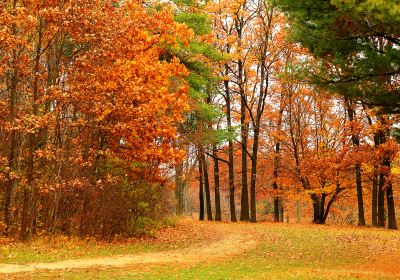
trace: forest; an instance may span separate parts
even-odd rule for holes
[[[0,7],[0,273],[20,279],[161,279],[250,279],[356,279],[397,279],[400,275],[396,259],[400,258],[400,236],[397,231],[400,209],[400,7],[399,1],[361,0],[302,0],[2,0]],[[296,263],[304,253],[313,267],[321,266],[317,254],[327,253],[324,267],[315,272],[308,263]],[[162,270],[157,264],[178,262],[182,267]],[[209,259],[225,261],[216,267],[205,264]],[[135,266],[149,263],[149,272],[143,272]],[[111,268],[100,274],[92,269],[99,266]],[[264,271],[255,265],[262,256]],[[97,256],[91,264],[80,259]],[[67,268],[73,273],[57,275]],[[128,267],[131,274],[115,267]],[[168,248],[178,248],[167,256]],[[340,274],[330,274],[333,266]],[[246,255],[255,263],[245,262]],[[117,260],[113,255],[127,255]]]

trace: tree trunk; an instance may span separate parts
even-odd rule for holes
[[[371,210],[372,216],[372,226],[377,227],[378,225],[378,175],[375,173],[373,178],[372,187],[372,204],[371,202],[372,208],[372,212]],[[375,170],[377,169],[375,168],[374,168]],[[378,171],[374,171],[376,172]]]
[[[229,179],[229,191],[230,211],[230,215],[232,223],[237,221],[236,214],[235,195],[234,176],[234,163],[233,146],[233,142],[230,135],[228,142],[228,159],[229,165],[228,169]],[[224,83],[226,98],[226,113],[228,130],[231,134],[233,131],[232,127],[231,112],[231,98],[230,93],[229,82],[225,79]],[[228,65],[225,65],[225,74],[228,75],[229,69]]]
[[[279,222],[280,220],[279,202],[279,197],[275,196],[277,197],[274,197],[274,222]],[[274,183],[274,189],[277,189],[278,187],[276,183]]]
[[[204,179],[204,186],[206,198],[206,202],[207,218],[210,222],[211,221],[213,220],[212,213],[211,201],[210,192],[209,181],[208,168],[207,161],[202,148],[201,150],[201,154],[203,167]]]
[[[254,131],[253,147],[252,152],[251,168],[250,189],[250,212],[251,214],[250,221],[254,223],[257,222],[256,215],[256,178],[257,170],[258,148],[259,136],[259,132],[258,128],[255,128]]]
[[[279,162],[280,144],[278,141],[275,145],[274,161],[273,178],[273,188],[276,193],[278,191],[278,181],[277,183],[278,176]],[[279,222],[280,220],[279,201],[279,196],[276,194],[275,193],[274,202],[274,222]]]
[[[355,165],[356,181],[358,208],[358,226],[364,226],[366,225],[365,220],[364,208],[363,201],[362,179],[361,178],[361,165],[359,164]]]
[[[217,158],[217,149],[216,145],[213,145],[213,149],[214,169],[214,180],[215,192],[215,221],[221,221],[221,214],[220,195],[220,191],[219,168],[219,162]]]
[[[322,223],[321,216],[321,212],[323,212],[323,209],[321,209],[321,201],[320,197],[316,194],[311,194],[311,198],[313,202],[313,223],[317,224],[321,224]]]
[[[14,222],[13,207],[14,202],[15,190],[17,186],[17,181],[12,175],[12,173],[16,173],[17,169],[17,161],[18,161],[16,156],[17,152],[17,133],[15,129],[10,132],[10,146],[7,157],[8,165],[10,169],[7,180],[6,185],[6,189],[4,207],[4,220],[6,227],[5,234],[9,236],[9,235],[13,234],[13,226]],[[19,81],[18,77],[19,73],[17,66],[18,57],[17,50],[13,49],[13,56],[11,69],[8,73],[9,79],[9,89],[10,93],[9,102],[9,121],[12,126],[14,125],[16,114],[18,98],[17,86]],[[17,28],[14,23],[12,30],[14,36],[17,32]],[[13,2],[13,9],[16,10],[17,1],[15,0]]]
[[[199,220],[204,220],[204,199],[203,180],[203,167],[202,158],[199,151],[198,159],[199,175]]]
[[[355,165],[356,183],[357,196],[358,208],[358,225],[360,226],[364,226],[366,225],[365,220],[364,210],[363,199],[362,184],[361,175],[361,167],[360,163]],[[350,122],[354,122],[355,120],[355,111],[353,107],[353,102],[350,100],[345,100],[345,104],[347,108],[348,117]],[[359,138],[358,134],[352,129],[351,128],[352,139],[352,143],[354,148],[358,149],[360,141]]]
[[[280,196],[279,199],[279,222],[284,222],[284,201],[282,196]]]
[[[175,188],[176,208],[176,214],[177,216],[181,216],[185,214],[185,196],[186,182],[184,178],[183,171],[184,165],[183,167],[183,162],[180,162],[175,168]]]
[[[241,152],[241,165],[242,177],[241,175],[242,180],[241,203],[241,210],[240,221],[250,221],[249,210],[248,184],[247,179],[247,150],[246,152],[247,146],[247,134],[246,113],[245,96],[241,95],[241,139],[242,143]]]
[[[325,224],[325,204],[326,194],[324,193],[321,194],[320,205],[319,220],[321,224]]]
[[[393,183],[389,182],[387,187],[386,190],[387,203],[388,211],[388,228],[391,229],[397,229],[395,211],[395,206],[393,196],[392,184]]]
[[[383,189],[385,181],[384,175],[380,173],[379,177],[378,196],[378,227],[385,227],[385,218],[384,199],[384,193]]]

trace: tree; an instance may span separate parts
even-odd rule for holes
[[[398,95],[398,76],[400,68],[397,59],[399,55],[398,22],[400,18],[397,12],[389,16],[388,9],[399,6],[394,0],[381,5],[374,1],[365,0],[354,3],[346,1],[321,1],[317,2],[309,1],[298,2],[294,1],[274,1],[289,17],[292,22],[292,39],[304,46],[319,59],[315,67],[306,62],[306,67],[312,70],[305,78],[320,87],[326,89],[335,94],[340,94],[349,100],[361,101],[367,107],[379,106],[380,113],[397,111],[399,102]],[[362,193],[360,167],[355,165],[358,194],[359,224],[365,225]],[[357,146],[358,138],[353,133],[353,145]],[[351,119],[354,112],[348,107],[349,118]]]
[[[0,55],[5,64],[1,66],[0,81],[1,102],[8,105],[8,110],[1,110],[2,124],[0,133],[5,142],[0,147],[0,157],[7,160],[1,169],[2,186],[5,190],[5,222],[8,233],[12,234],[20,227],[20,239],[28,239],[39,227],[44,230],[58,230],[68,232],[79,227],[81,234],[105,234],[106,227],[110,236],[121,232],[132,233],[128,226],[136,216],[152,212],[147,209],[132,209],[129,201],[121,200],[120,206],[127,206],[124,210],[106,200],[112,198],[140,196],[130,187],[139,185],[138,178],[146,178],[149,184],[162,185],[161,166],[178,160],[182,155],[175,143],[177,124],[183,120],[183,113],[187,108],[187,85],[184,78],[188,74],[184,66],[174,56],[167,60],[162,58],[166,50],[179,42],[188,43],[192,35],[186,26],[175,23],[168,9],[157,10],[150,7],[145,8],[140,1],[127,1],[118,5],[104,1],[81,1],[79,5],[64,1],[16,1],[2,2],[0,19],[4,28],[1,32]],[[119,211],[119,219],[110,218],[102,205],[108,205]],[[149,185],[148,196],[154,195]],[[125,215],[130,211],[134,213],[131,218]],[[111,226],[112,220],[121,224]]]

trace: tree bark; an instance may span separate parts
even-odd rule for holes
[[[204,179],[204,184],[206,203],[207,219],[210,221],[214,220],[213,219],[211,203],[210,191],[209,180],[208,168],[207,161],[202,148],[201,150],[201,155],[203,167]]]
[[[386,189],[386,193],[388,210],[388,228],[391,229],[395,229],[397,230],[396,220],[395,211],[395,206],[393,196],[392,184],[390,181]]]
[[[259,132],[258,128],[255,128],[254,131],[253,147],[252,151],[251,168],[250,189],[250,221],[254,223],[257,222],[256,215],[256,184],[257,166],[258,154],[259,136]]]
[[[234,176],[234,164],[233,143],[232,136],[230,136],[228,142],[228,160],[229,164],[228,169],[229,169],[228,173],[229,179],[229,190],[230,212],[231,222],[237,222],[236,213],[235,195]],[[226,113],[228,130],[231,134],[233,131],[232,127],[231,112],[231,97],[230,92],[229,83],[226,79],[224,83],[226,99]],[[225,74],[228,75],[229,71],[228,65],[225,65]]]
[[[280,222],[280,218],[279,203],[279,197],[275,196],[277,197],[274,197],[274,222]],[[276,183],[273,184],[274,190],[277,190],[278,187]]]
[[[361,175],[361,166],[362,165],[358,164],[355,166],[356,180],[357,195],[358,207],[358,226],[364,226],[366,225],[365,220],[364,208],[363,199],[362,180]]]
[[[214,181],[215,191],[214,189],[215,197],[215,221],[221,221],[221,212],[220,195],[220,191],[219,168],[219,162],[217,158],[217,149],[216,145],[213,145],[214,167]]]
[[[378,211],[379,213],[378,207],[379,209],[378,202],[378,182],[379,178],[378,169],[378,165],[374,163],[374,171],[372,183],[372,188],[371,205],[372,209],[371,214],[372,226],[377,227],[379,226],[378,217],[379,216]],[[373,135],[375,149],[379,146],[380,138],[380,134],[375,132]],[[366,113],[366,117],[369,125],[370,126],[374,125],[371,117],[368,113],[366,109],[366,105],[364,104],[363,103],[363,108]]]
[[[360,163],[355,165],[356,183],[357,196],[358,208],[358,225],[361,226],[366,226],[365,219],[363,200],[363,192],[362,188],[361,171],[361,167]],[[345,100],[345,104],[347,108],[348,117],[350,122],[354,122],[355,120],[355,111],[353,107],[353,104],[351,100]],[[354,148],[358,149],[360,142],[358,134],[352,129],[351,133],[352,143]]]
[[[36,205],[37,199],[33,196],[37,195],[37,191],[34,182],[34,155],[37,148],[37,137],[33,132],[29,136],[29,148],[27,170],[27,185],[24,189],[24,196],[22,214],[21,228],[20,235],[20,239],[25,240],[29,238],[32,233],[32,229],[34,222],[36,218]],[[36,48],[35,60],[33,72],[36,74],[34,79],[33,86],[32,114],[34,116],[38,115],[38,108],[37,101],[39,97],[39,71],[40,61],[42,50],[42,41],[43,23],[42,19],[39,19],[38,34],[38,40]]]
[[[385,217],[384,196],[384,192],[383,188],[385,183],[385,179],[383,174],[380,174],[379,177],[378,196],[378,227],[385,227]]]
[[[278,142],[276,142],[275,146],[274,157],[274,161],[273,180],[273,188],[276,193],[278,190],[278,181],[277,183],[278,175],[279,163],[280,143]],[[275,194],[274,201],[274,222],[278,222],[280,221],[279,200],[279,196]]]
[[[204,220],[204,199],[203,180],[203,167],[202,158],[199,151],[198,159],[199,177],[199,220]]]
[[[279,222],[284,222],[284,203],[283,198],[284,197],[280,196],[278,202],[279,200]]]
[[[242,173],[241,178],[242,187],[241,194],[241,208],[240,221],[250,221],[249,210],[248,183],[247,178],[247,141],[248,135],[247,135],[246,112],[246,98],[243,87],[241,83],[242,75],[242,60],[238,60],[239,77],[241,96],[241,116],[240,120],[241,126],[241,169]]]
[[[372,209],[371,213],[372,217],[372,226],[377,227],[378,225],[378,175],[376,174],[375,173],[373,178],[372,185],[372,201],[371,205]],[[377,169],[375,168],[374,168],[375,170]]]
[[[185,196],[186,182],[184,179],[183,171],[184,165],[183,167],[183,162],[182,160],[175,168],[175,188],[176,208],[176,214],[177,216],[181,216],[185,214],[186,209],[185,208]]]
[[[17,162],[18,160],[16,155],[17,153],[17,133],[15,129],[10,132],[10,147],[8,153],[7,159],[10,170],[7,180],[6,185],[6,189],[4,207],[4,222],[6,226],[5,234],[9,236],[13,233],[14,216],[13,209],[15,190],[17,186],[17,181],[11,174],[17,171]],[[19,72],[17,67],[18,59],[17,51],[15,48],[12,53],[12,64],[11,69],[8,73],[9,79],[9,89],[10,93],[9,102],[9,121],[11,125],[14,125],[16,114],[18,98],[17,86],[19,81]],[[17,34],[17,29],[15,23],[12,28],[13,35]],[[13,9],[16,10],[17,1],[15,0],[13,2]]]

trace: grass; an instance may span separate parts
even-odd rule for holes
[[[174,245],[168,244],[146,243],[142,242],[114,243],[98,242],[94,240],[87,240],[83,241],[77,238],[66,237],[62,236],[57,236],[55,237],[47,237],[34,240],[29,243],[23,243],[9,244],[0,246],[0,263],[5,263],[22,264],[30,262],[51,262],[69,259],[87,258],[126,254],[133,254],[141,252],[150,252],[170,249],[172,247],[184,246],[184,244],[178,244]]]
[[[95,257],[101,257],[149,252],[167,250],[173,248],[182,248],[199,241],[188,242],[187,240],[179,240],[172,242],[166,239],[166,242],[158,242],[150,236],[144,240],[140,239],[131,239],[120,242],[112,242],[98,241],[94,239],[82,239],[78,237],[72,237],[60,235],[48,235],[35,238],[28,242],[13,242],[7,239],[0,239],[0,263],[15,264],[22,264],[34,262],[52,262],[70,259],[90,258]],[[159,229],[165,229],[174,231],[177,221],[171,218],[164,221],[160,225]]]
[[[346,228],[329,226],[266,224],[248,225],[248,227],[256,228],[260,236],[261,242],[256,249],[222,262],[214,262],[210,257],[210,262],[194,265],[185,264],[157,265],[142,267],[136,266],[121,268],[80,270],[76,271],[50,272],[45,272],[37,274],[24,274],[25,279],[147,279],[400,279],[400,270],[398,264],[400,257],[400,233],[393,231],[373,229]],[[98,253],[103,254],[107,248],[101,248],[101,250],[92,250],[93,254]],[[114,250],[109,256],[123,249],[116,249],[111,246],[107,249]]]

